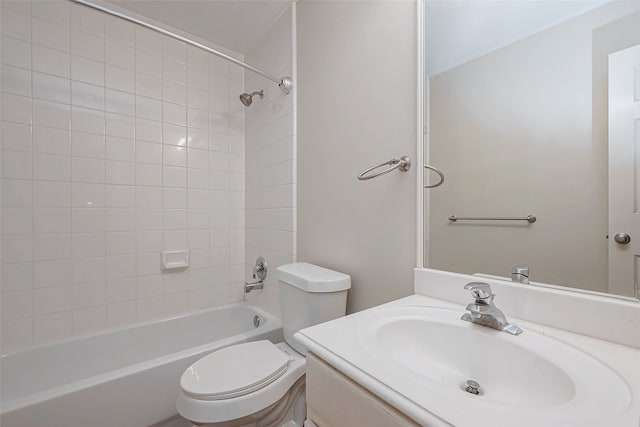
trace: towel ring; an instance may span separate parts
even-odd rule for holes
[[[390,172],[396,169],[405,172],[409,170],[411,165],[411,159],[407,156],[403,156],[398,159],[393,158],[390,160],[369,168],[365,170],[358,175],[358,180],[368,180],[382,175]],[[370,172],[374,170],[382,167],[390,164],[390,167],[379,172],[375,173],[371,175],[366,175]]]
[[[429,165],[424,164],[424,168],[428,169],[438,174],[441,180],[437,183],[432,185],[425,185],[424,188],[434,188],[439,186],[443,184],[445,179],[444,175],[441,171]]]

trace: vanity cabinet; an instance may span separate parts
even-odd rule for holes
[[[373,427],[420,426],[402,413],[332,367],[310,351],[307,358],[306,386],[307,418],[319,427],[347,427],[362,426]]]

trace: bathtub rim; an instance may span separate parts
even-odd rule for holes
[[[53,345],[66,344],[92,337],[96,337],[117,332],[121,332],[141,327],[149,326],[155,324],[160,324],[191,316],[208,312],[218,311],[232,307],[247,307],[252,309],[262,317],[268,318],[267,325],[271,319],[280,322],[279,318],[267,312],[260,308],[245,301],[238,301],[219,306],[211,307],[174,315],[170,317],[166,317],[148,320],[141,322],[123,326],[102,329],[93,333],[89,333],[76,335],[60,340],[36,344],[21,348],[5,354],[0,354],[0,360],[10,356],[14,356],[20,353],[42,349]]]
[[[153,320],[120,328],[113,328],[109,330],[104,330],[99,333],[78,336],[63,340],[31,347],[2,356],[2,357],[54,345],[73,342],[79,340],[148,325],[161,323],[201,313],[219,310],[236,306],[250,307],[257,314],[267,319],[264,327],[257,327],[251,330],[210,342],[153,358],[120,368],[38,392],[4,402],[0,402],[0,416],[22,409],[31,405],[46,401],[61,395],[69,394],[87,388],[118,379],[184,358],[230,346],[239,343],[247,342],[248,339],[260,334],[271,334],[282,328],[280,319],[249,303],[242,301],[221,306],[204,309],[154,321]]]

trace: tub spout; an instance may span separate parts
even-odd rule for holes
[[[249,283],[245,282],[244,289],[244,293],[248,293],[254,290],[263,289],[264,285],[262,279],[258,281]]]

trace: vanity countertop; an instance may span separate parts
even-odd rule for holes
[[[579,426],[638,427],[640,419],[640,349],[626,346],[511,317],[506,313],[510,321],[524,329],[523,335],[515,336],[459,320],[464,325],[457,325],[457,318],[465,312],[465,306],[417,294],[303,330],[297,336],[310,350],[340,371],[419,423],[428,426],[486,427],[515,426]],[[469,330],[473,335],[479,332],[485,337],[476,342],[454,342],[466,361],[473,361],[474,352],[479,343],[496,343],[497,348],[517,347],[526,342],[533,353],[520,352],[521,358],[501,358],[505,354],[497,350],[491,360],[492,368],[480,364],[472,369],[482,377],[490,369],[504,378],[517,377],[519,364],[525,365],[546,351],[553,356],[536,369],[512,390],[500,390],[502,396],[496,400],[491,393],[478,396],[463,391],[449,379],[457,373],[455,367],[435,365],[432,361],[409,360],[417,369],[411,369],[388,358],[386,349],[371,347],[371,325],[386,311],[396,316],[422,310],[445,313],[454,327]],[[404,347],[393,352],[401,358],[411,358],[411,354],[420,354],[413,347],[428,348],[440,332],[432,330],[427,342],[402,341]],[[589,369],[581,369],[581,362],[601,367],[613,381],[611,388]],[[562,396],[556,378],[571,370],[572,380],[567,380],[568,396]],[[539,388],[536,402],[528,400],[529,388]],[[552,348],[566,349],[568,355],[576,355],[575,360],[555,353]],[[446,374],[431,375],[436,370]],[[441,336],[448,334],[446,326]],[[545,383],[550,393],[544,392]]]

